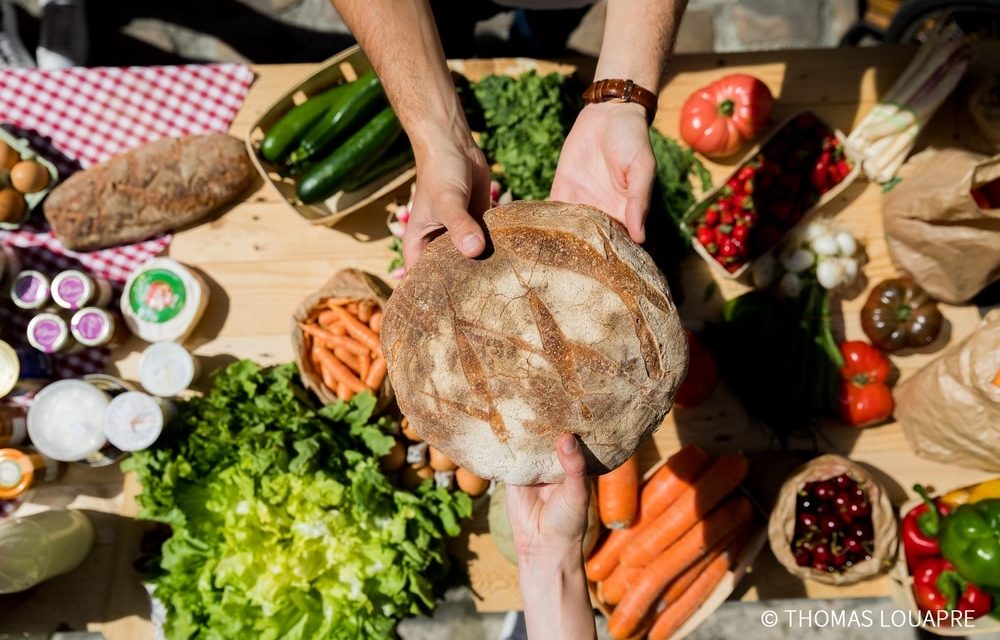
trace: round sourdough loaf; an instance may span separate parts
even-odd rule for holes
[[[669,411],[675,389],[685,376],[688,356],[685,336],[665,280],[648,255],[627,236],[623,228],[596,208],[555,202],[514,202],[485,212],[489,241],[484,257],[469,260],[457,252],[448,236],[432,241],[385,306],[381,337],[389,374],[400,408],[420,436],[459,465],[485,478],[521,485],[559,481],[564,475],[555,453],[556,436],[568,430],[581,438],[590,473],[603,473],[622,464]]]

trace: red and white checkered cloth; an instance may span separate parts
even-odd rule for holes
[[[77,169],[95,165],[146,142],[161,138],[227,132],[253,81],[253,72],[242,64],[195,65],[112,68],[74,68],[48,72],[26,69],[0,69],[0,120],[8,132],[27,139],[33,148],[57,166],[62,180]],[[116,292],[136,267],[167,249],[172,237],[167,234],[136,244],[87,253],[69,252],[50,232],[37,210],[31,223],[16,231],[0,231],[0,243],[15,247],[24,268],[34,268],[51,275],[68,268],[82,268],[117,285]],[[90,349],[80,353],[55,359],[59,377],[73,377],[105,369],[108,353],[106,349]],[[23,332],[30,315],[6,305],[0,306],[0,322],[5,340],[19,346],[26,343]]]

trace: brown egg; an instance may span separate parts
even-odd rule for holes
[[[410,465],[405,468],[402,474],[401,484],[404,489],[411,490],[420,485],[424,480],[432,478],[434,474],[434,470],[429,465]]]
[[[0,221],[14,223],[21,221],[24,215],[26,204],[22,194],[10,187],[0,190]]]
[[[416,432],[412,427],[408,419],[404,417],[401,422],[401,426],[402,432],[406,438],[413,442],[421,442],[424,440]]]
[[[20,156],[18,152],[4,141],[0,140],[0,169],[9,169],[20,161]]]
[[[380,466],[383,472],[390,473],[397,471],[404,465],[406,457],[406,450],[402,443],[397,440],[390,451],[380,459]]]
[[[432,468],[437,471],[453,471],[458,467],[448,457],[433,447],[429,447],[429,463]]]
[[[481,478],[462,468],[458,468],[455,473],[455,478],[458,488],[473,497],[477,497],[483,494],[489,488],[489,481],[485,479]]]
[[[50,177],[49,172],[39,163],[32,161],[20,161],[11,168],[10,176],[10,180],[14,188],[22,193],[34,193],[40,191],[48,186]]]

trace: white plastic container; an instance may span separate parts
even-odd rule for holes
[[[112,399],[107,409],[105,433],[109,442],[122,451],[132,452],[146,449],[154,443],[176,411],[169,402],[138,391],[130,391],[121,394]]]
[[[35,400],[28,413],[27,422],[29,437],[36,448],[44,455],[55,460],[66,462],[82,461],[99,452],[107,443],[105,432],[105,416],[109,402],[108,394],[83,380],[66,379],[55,382],[45,387],[36,395]]]
[[[193,330],[203,313],[207,303],[208,291],[202,278],[180,263],[168,258],[153,258],[133,272],[126,283],[120,302],[121,311],[129,330],[147,342],[183,341]]]
[[[167,398],[176,396],[191,386],[200,374],[200,364],[196,357],[179,344],[172,342],[161,342],[152,345],[143,352],[139,365],[139,377],[142,387],[148,392],[157,396]]]

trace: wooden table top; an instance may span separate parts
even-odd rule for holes
[[[341,267],[357,267],[383,276],[391,256],[384,215],[359,213],[332,229],[309,224],[278,199],[276,191],[262,185],[244,201],[202,225],[176,234],[168,255],[199,270],[209,283],[210,298],[205,316],[187,345],[202,357],[205,371],[243,357],[267,364],[291,361],[290,317],[297,304]],[[60,622],[105,633],[110,640],[152,638],[148,602],[132,567],[140,535],[133,496],[138,492],[134,479],[110,469],[71,469],[67,481],[86,490],[80,499],[54,487],[38,499],[100,511],[96,550],[80,568],[24,594],[0,597],[0,631],[41,631],[54,629]],[[679,56],[671,63],[672,74],[661,95],[655,125],[666,135],[676,137],[680,105],[693,90],[722,75],[735,71],[751,73],[766,82],[776,96],[775,121],[807,108],[846,132],[871,108],[909,61],[913,49],[884,48]],[[990,474],[922,460],[911,453],[897,424],[864,430],[830,427],[821,432],[819,448],[839,452],[874,467],[898,503],[907,496],[906,488],[919,481],[946,488],[981,480]],[[772,446],[766,433],[752,424],[728,391],[720,388],[709,402],[699,408],[673,411],[641,455],[644,469],[688,441],[701,443],[714,453],[732,450],[761,451]],[[516,569],[499,555],[488,533],[484,509],[478,511],[466,533],[452,544],[453,552],[467,563],[479,610],[500,611],[521,608]],[[829,205],[829,210],[864,243],[870,260],[863,270],[872,285],[894,274],[882,233],[880,187],[859,180]],[[851,597],[889,594],[887,576],[841,589],[793,579],[765,551],[737,595],[745,599],[788,597]],[[680,312],[687,322],[714,317],[723,301],[745,290],[742,285],[719,279],[693,254],[682,266],[687,300]],[[230,131],[239,138],[276,97],[312,70],[314,65],[256,66],[257,78]],[[134,340],[114,353],[109,372],[134,381],[142,343]],[[944,306],[953,342],[967,335],[979,321],[976,308]],[[947,142],[958,136],[958,116],[947,105],[928,129],[931,141]],[[842,302],[843,322],[848,338],[862,338],[858,316],[864,294]],[[936,353],[893,358],[904,379],[935,357]],[[733,165],[706,163],[716,180],[725,176]],[[713,296],[703,296],[715,282]]]

